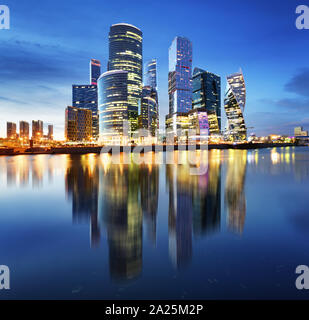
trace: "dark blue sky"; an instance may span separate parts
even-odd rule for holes
[[[71,103],[71,85],[89,83],[88,67],[90,58],[101,59],[105,72],[108,55],[108,34],[110,25],[119,22],[133,23],[144,32],[144,60],[158,58],[161,126],[168,111],[167,79],[168,71],[168,49],[174,37],[178,35],[187,37],[193,42],[193,66],[202,68],[220,75],[222,79],[222,94],[224,93],[227,75],[235,72],[242,68],[247,86],[247,103],[245,117],[251,132],[259,134],[280,133],[292,134],[294,126],[301,125],[309,129],[309,30],[297,30],[295,26],[296,15],[295,10],[303,1],[285,0],[234,0],[148,1],[60,0],[5,0],[3,4],[9,5],[11,12],[11,30],[0,30],[0,136],[5,136],[5,121],[12,121],[40,119],[47,123],[55,124],[55,136],[62,139],[64,124],[64,108]]]

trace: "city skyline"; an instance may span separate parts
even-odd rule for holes
[[[193,42],[193,68],[197,67],[220,75],[222,82],[221,101],[224,94],[226,76],[242,67],[245,76],[248,93],[247,109],[245,113],[247,127],[254,127],[247,134],[254,132],[258,135],[277,133],[293,135],[293,129],[297,126],[309,127],[308,94],[305,89],[309,81],[309,72],[306,65],[305,50],[306,31],[298,31],[295,26],[295,9],[298,2],[283,3],[278,1],[277,15],[267,15],[269,8],[265,0],[255,4],[255,12],[252,11],[252,5],[239,1],[231,5],[225,0],[216,6],[208,2],[182,3],[181,9],[172,2],[168,4],[152,4],[153,12],[158,12],[158,6],[163,13],[160,25],[153,26],[153,17],[148,21],[142,15],[144,9],[138,0],[126,11],[117,10],[117,5],[109,5],[107,9],[103,4],[98,2],[98,6],[108,10],[97,10],[95,22],[83,30],[75,20],[90,16],[90,9],[81,1],[77,1],[70,21],[66,20],[67,28],[63,28],[66,4],[55,1],[41,5],[35,4],[36,10],[25,15],[25,4],[10,1],[6,4],[11,8],[12,24],[10,30],[1,31],[3,46],[0,73],[3,83],[0,93],[0,137],[6,137],[6,122],[18,123],[22,120],[29,122],[38,118],[55,125],[54,134],[56,139],[64,139],[64,124],[63,111],[66,106],[71,105],[70,88],[73,83],[89,83],[89,58],[99,59],[102,63],[102,73],[107,70],[108,48],[108,31],[110,26],[119,22],[131,23],[142,30],[144,41],[144,62],[156,58],[158,65],[158,85],[160,112],[160,127],[164,128],[164,118],[168,111],[168,89],[167,82],[168,60],[168,49],[174,37],[181,34]],[[222,23],[229,14],[233,14],[233,26],[237,32],[237,52],[227,52],[223,50],[231,41],[225,32]],[[51,17],[57,19],[59,25],[48,26],[38,13],[48,9],[49,5],[64,9],[55,11]],[[185,20],[186,13],[190,7],[197,9],[196,22],[203,12],[208,17],[206,26],[202,21],[192,25],[192,18]],[[168,16],[174,10],[179,18],[172,27],[168,23]],[[283,51],[283,34],[292,44]],[[223,116],[222,127],[226,125],[225,112]],[[212,50],[206,50],[208,44],[211,40]],[[138,14],[133,10],[140,6]],[[33,5],[31,0],[26,7]],[[44,29],[43,35],[37,32]]]

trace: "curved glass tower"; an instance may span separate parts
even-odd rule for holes
[[[143,70],[142,47],[143,35],[141,30],[132,25],[124,23],[120,23],[111,26],[109,36],[109,54],[108,69],[109,71],[116,70],[123,70],[128,72],[128,79],[127,83],[128,89],[128,116],[131,134],[138,129],[138,111],[142,92]]]
[[[120,137],[127,134],[125,126],[125,123],[128,119],[128,72],[121,70],[115,70],[103,73],[98,80],[98,99],[99,117],[100,139],[102,141],[107,139],[108,141],[114,137]]]
[[[245,123],[244,117],[244,113],[246,102],[246,90],[244,78],[241,71],[227,77],[227,87],[225,95],[225,109],[228,121],[228,128],[230,139],[234,141],[242,141],[246,140],[247,136],[247,129]]]

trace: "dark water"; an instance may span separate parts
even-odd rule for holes
[[[0,265],[9,265],[11,272],[11,291],[0,290],[0,299],[30,299],[35,298],[50,299],[88,299],[92,298],[113,299],[191,299],[249,299],[309,298],[309,293],[297,290],[295,286],[295,268],[301,264],[309,264],[309,148],[279,148],[259,151],[211,151],[209,155],[209,171],[201,176],[190,175],[190,165],[110,165],[105,159],[95,155],[75,156],[66,155],[52,156],[45,155],[6,157],[0,157]]]

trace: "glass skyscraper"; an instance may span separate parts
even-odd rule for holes
[[[204,108],[207,112],[208,117],[209,127],[210,134],[219,134],[221,130],[221,78],[214,74],[198,68],[195,68],[193,74],[193,96],[192,105],[193,109]]]
[[[143,65],[142,51],[143,49],[143,35],[141,30],[132,25],[124,23],[120,23],[111,26],[109,36],[109,54],[108,71],[119,70],[127,71],[128,80],[127,78],[128,109],[129,129],[131,135],[138,129],[138,113],[142,91]]]
[[[73,85],[72,88],[72,105],[77,108],[88,109],[86,110],[91,110],[92,114],[92,136],[94,140],[97,140],[99,135],[98,107],[97,86],[95,85]]]
[[[246,102],[246,90],[244,78],[241,71],[227,77],[227,87],[225,95],[225,109],[228,121],[228,133],[231,140],[236,141],[242,141],[246,140],[247,136],[247,129],[245,123],[244,117],[244,113]]]
[[[169,50],[169,73],[168,77],[169,85],[169,111],[170,115],[177,112],[187,112],[192,109],[192,43],[186,38],[180,37],[176,37],[173,41],[171,46]]]
[[[97,81],[101,74],[101,65],[100,61],[95,59],[91,59],[90,64],[90,81],[91,85],[97,85]]]
[[[155,137],[156,135],[156,131],[158,127],[158,119],[157,96],[157,91],[151,87],[149,86],[145,86],[144,88],[143,86],[142,96],[141,107],[140,124],[140,128],[146,129],[150,132],[151,136]]]
[[[146,63],[145,70],[145,85],[148,86],[149,86],[154,89],[157,90],[157,61],[156,59],[152,59]]]
[[[113,71],[109,71],[101,75],[98,81],[98,97],[100,129],[100,140],[108,139],[119,136],[126,136],[128,133],[124,122],[128,121],[128,72],[121,70],[115,70]]]

